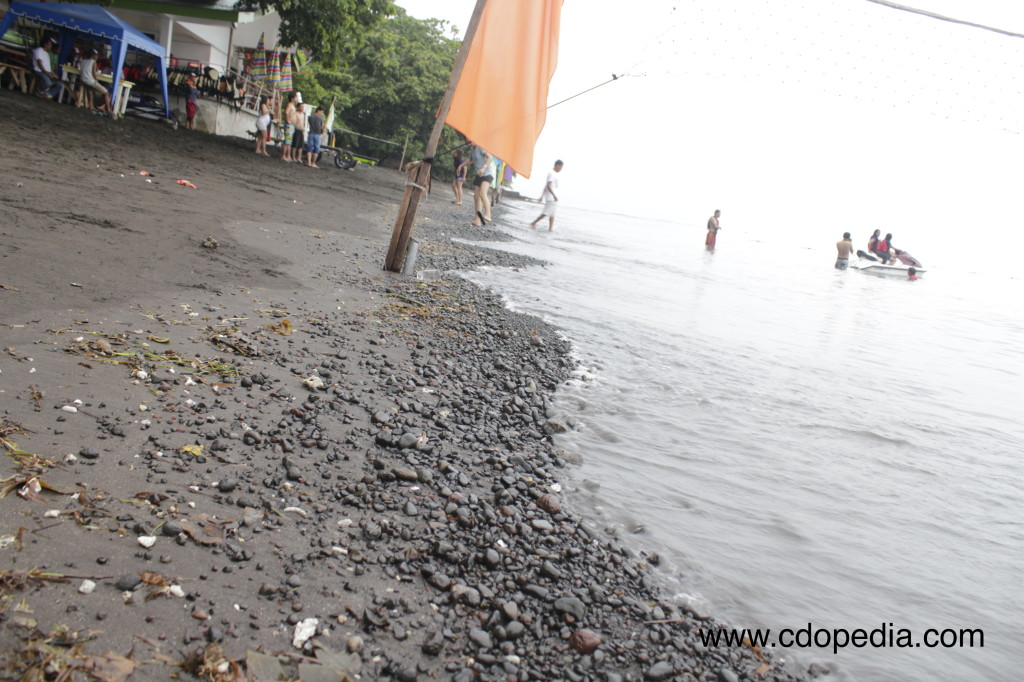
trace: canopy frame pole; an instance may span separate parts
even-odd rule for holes
[[[477,0],[465,35],[454,63],[452,72],[424,153],[425,159],[408,173],[403,199],[397,216],[385,262],[385,269],[394,272],[402,271],[414,225],[419,203],[429,182],[433,157],[436,152],[445,123],[464,67],[485,7],[488,0]]]

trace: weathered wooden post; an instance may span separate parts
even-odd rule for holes
[[[426,189],[430,174],[433,157],[436,152],[448,113],[487,0],[477,0],[465,37],[456,58],[447,88],[442,99],[435,122],[424,153],[425,160],[408,173],[404,195],[395,224],[385,263],[385,269],[394,272],[401,272],[415,221],[419,203]]]

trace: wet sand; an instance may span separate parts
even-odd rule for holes
[[[682,614],[659,588],[656,556],[633,552],[572,512],[560,489],[572,470],[551,440],[567,423],[548,400],[573,369],[566,342],[539,320],[507,311],[498,299],[453,276],[426,283],[380,270],[405,178],[396,171],[372,168],[315,170],[254,155],[247,142],[185,131],[146,121],[118,121],[0,89],[0,429],[6,453],[0,509],[0,640],[4,677],[76,669],[81,679],[279,679],[443,679],[798,679],[748,647],[709,649],[700,645],[696,628],[715,624],[703,614]],[[443,187],[420,211],[421,267],[448,270],[483,263],[525,268],[535,261],[450,241],[494,234],[466,227],[468,206],[452,207]]]

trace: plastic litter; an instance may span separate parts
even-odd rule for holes
[[[186,180],[182,179],[178,179],[177,184],[188,187],[193,189],[197,189],[196,185]]]

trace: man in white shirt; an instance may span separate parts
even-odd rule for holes
[[[549,220],[549,231],[552,231],[556,212],[558,197],[555,191],[558,186],[558,180],[557,175],[561,170],[563,166],[563,161],[557,160],[554,165],[553,170],[549,172],[547,177],[544,191],[541,198],[544,203],[544,208],[541,214],[531,224],[531,228],[536,229],[536,224],[546,216]]]
[[[44,39],[31,53],[32,65],[37,81],[37,95],[44,98],[51,99],[60,92],[61,84],[58,75],[52,71],[49,52],[56,43],[55,39],[51,36]]]

